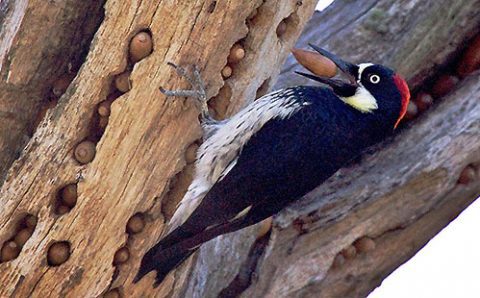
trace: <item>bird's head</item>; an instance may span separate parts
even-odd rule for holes
[[[369,63],[362,63],[357,65],[343,60],[323,49],[310,44],[311,47],[323,56],[331,60],[341,71],[347,75],[348,80],[344,80],[319,76],[300,72],[296,72],[313,80],[329,85],[333,90],[333,92],[347,104],[363,113],[371,113],[378,114],[391,121],[395,129],[404,116],[406,112],[410,97],[409,87],[403,78],[392,70],[382,65]],[[306,64],[311,62],[298,61],[304,66],[310,69]],[[309,59],[315,59],[315,56],[309,56]],[[315,60],[310,63],[315,64]]]

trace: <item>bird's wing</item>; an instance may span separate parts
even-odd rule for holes
[[[213,134],[206,139],[204,143],[200,146],[197,156],[195,177],[170,222],[169,227],[169,231],[171,231],[183,223],[198,206],[214,184],[221,180],[233,169],[240,154],[246,143],[268,122],[273,119],[286,119],[300,109],[306,103],[298,100],[298,95],[291,89],[283,89],[266,95],[260,98],[248,106],[228,120],[223,122],[221,126],[216,128]]]

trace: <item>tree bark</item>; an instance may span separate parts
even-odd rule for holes
[[[165,63],[171,61],[181,65],[198,64],[206,82],[211,104],[219,118],[228,116],[272,86],[289,49],[312,11],[316,1],[143,1],[139,2],[106,0],[104,21],[97,32],[86,59],[68,90],[48,113],[23,152],[10,169],[0,192],[0,241],[2,245],[17,233],[19,223],[27,213],[39,218],[34,231],[15,260],[0,263],[0,296],[50,296],[95,297],[115,288],[125,297],[213,297],[217,296],[290,297],[361,297],[369,293],[387,275],[412,255],[480,194],[480,184],[458,185],[457,180],[465,165],[480,163],[480,139],[479,74],[467,78],[433,109],[402,129],[398,135],[374,149],[357,163],[340,171],[326,183],[277,216],[273,230],[257,240],[258,225],[208,242],[157,289],[151,287],[155,274],[150,274],[136,285],[130,284],[142,256],[158,239],[191,178],[193,166],[185,160],[185,150],[201,137],[195,104],[188,100],[167,99],[158,92],[158,87],[175,88],[189,87]],[[370,60],[390,65],[405,75],[414,89],[426,88],[425,79],[445,69],[480,24],[480,1],[420,1],[408,0],[346,1],[337,0],[331,7],[313,18],[299,42],[303,48],[308,40],[355,62]],[[129,66],[127,49],[131,37],[145,28],[151,32],[155,44],[152,54],[134,65],[130,80],[133,88],[113,101],[107,128],[96,145],[96,155],[92,162],[82,166],[72,156],[77,144],[95,134],[96,106],[111,94],[112,79]],[[341,267],[332,267],[335,256],[366,235],[376,242],[376,250],[358,255]],[[55,207],[61,188],[75,182],[78,188],[77,204],[65,215],[56,214]],[[46,253],[54,242],[70,242],[70,255],[66,262],[58,266],[49,266]],[[239,42],[247,52],[245,58],[233,66],[233,75],[225,80],[221,77],[231,46]],[[127,220],[140,211],[147,221],[144,230],[137,234],[126,234]],[[299,77],[292,78],[293,63],[290,58],[276,86],[303,84]],[[130,251],[129,261],[113,266],[114,253],[125,245]],[[278,37],[277,26],[284,19],[288,29]]]
[[[65,88],[75,75],[82,63],[88,51],[88,46],[103,17],[103,1],[78,1],[72,0],[62,1],[24,0],[18,1],[6,0],[0,2],[0,124],[0,187],[13,160],[17,158],[35,130],[38,123],[37,118],[43,116],[46,108],[55,104],[58,99],[52,91],[55,86],[55,82],[62,82],[61,89]]]
[[[37,216],[35,229],[17,258],[0,264],[0,296],[36,297],[53,296],[94,297],[116,287],[125,297],[181,295],[189,270],[184,266],[174,284],[172,278],[157,289],[152,289],[153,274],[134,285],[130,284],[142,256],[159,238],[164,226],[164,219],[169,217],[191,175],[192,164],[185,165],[185,149],[202,136],[197,120],[198,110],[191,100],[167,99],[158,91],[158,87],[184,88],[189,86],[165,63],[171,61],[184,66],[197,64],[206,82],[209,97],[215,96],[214,103],[218,117],[223,117],[236,110],[272,85],[289,50],[313,12],[315,1],[173,1],[109,1],[105,4],[105,17],[95,36],[86,59],[72,83],[54,108],[50,109],[21,155],[9,170],[0,192],[2,211],[0,215],[0,242],[3,246],[18,233],[25,215]],[[110,95],[114,77],[130,67],[127,51],[130,39],[142,29],[152,34],[154,51],[149,56],[134,65],[130,76],[131,90],[116,98],[112,105],[106,131],[98,131],[96,107]],[[64,215],[59,214],[57,202],[63,187],[72,183],[77,185],[78,196],[76,205]],[[237,42],[247,51],[245,58],[231,65],[234,74],[225,81],[221,75],[231,48]],[[74,157],[75,148],[84,140],[96,142],[96,155],[91,163],[81,164]],[[146,219],[145,229],[139,234],[126,234],[126,224],[130,217],[140,211]],[[58,242],[65,244],[68,260],[55,267],[48,255]],[[116,266],[112,265],[115,252],[125,245],[131,256],[127,262]],[[285,32],[277,32],[276,27],[283,19],[287,26]],[[22,69],[30,77],[34,71],[27,64]],[[28,24],[29,14],[24,15],[21,24]],[[52,40],[48,40],[35,47],[47,47]],[[35,59],[35,55],[27,55],[25,59]],[[12,42],[21,45],[23,39]]]

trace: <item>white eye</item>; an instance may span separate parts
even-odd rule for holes
[[[380,82],[380,77],[377,75],[371,75],[369,78],[370,82],[374,84],[376,84]]]

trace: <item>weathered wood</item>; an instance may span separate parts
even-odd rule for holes
[[[470,162],[480,160],[478,134],[479,110],[471,105],[477,100],[475,80],[471,79],[459,92],[444,100],[448,106],[429,111],[420,122],[406,128],[395,142],[382,145],[388,150],[379,152],[362,163],[339,173],[338,177],[311,194],[298,205],[289,209],[277,218],[276,223],[282,227],[275,230],[265,256],[252,275],[258,279],[242,296],[269,297],[289,296],[326,297],[336,294],[340,297],[362,297],[372,290],[385,276],[409,258],[479,194],[478,182],[468,188],[456,187],[455,183],[461,169]],[[407,78],[414,89],[421,88],[420,82],[444,67],[478,29],[480,8],[479,1],[462,1],[457,5],[447,1],[337,1],[325,11],[314,15],[302,35],[296,47],[306,47],[306,42],[313,42],[355,62],[372,61],[394,66]],[[246,253],[245,242],[253,243],[252,230],[246,230],[214,240],[202,247],[193,276],[208,276],[218,270],[218,263],[212,260]],[[335,255],[357,238],[366,235],[375,236],[381,251],[390,253],[381,257],[375,255],[358,258],[339,271],[328,271]],[[292,70],[301,70],[290,56],[274,88],[300,84],[313,84],[294,74]],[[298,227],[298,221],[313,221],[312,226],[316,229],[301,237],[292,226]],[[388,230],[400,228],[404,225],[409,227],[394,240]],[[380,14],[386,33],[376,32],[375,22]],[[232,281],[231,275],[211,282],[228,285]],[[192,292],[201,290],[203,284],[198,285],[191,281]],[[406,248],[399,248],[397,243],[414,243]],[[236,264],[229,269],[237,272],[241,267]],[[431,148],[431,141],[436,138],[437,148]],[[369,210],[372,201],[381,203]],[[449,146],[441,156],[442,145]],[[414,233],[419,226],[425,233]],[[392,219],[390,225],[382,217]],[[434,173],[422,176],[423,171]],[[456,155],[453,161],[448,155]],[[468,129],[461,124],[470,124]],[[425,198],[416,200],[417,195]]]
[[[53,296],[94,297],[100,295],[110,288],[119,288],[124,297],[140,297],[165,296],[168,292],[178,297],[186,291],[188,264],[177,273],[174,286],[172,277],[157,289],[152,289],[153,273],[134,286],[131,281],[146,250],[156,242],[162,232],[164,219],[162,205],[174,205],[181,197],[181,192],[174,196],[176,181],[185,166],[184,154],[187,147],[201,136],[197,118],[198,110],[190,100],[166,99],[158,90],[159,86],[174,88],[189,86],[165,63],[171,61],[181,65],[198,65],[207,84],[208,96],[215,96],[223,86],[222,98],[215,99],[228,107],[227,113],[231,113],[255,97],[257,89],[271,86],[290,48],[313,11],[315,1],[155,1],[120,1],[108,0],[105,6],[105,19],[97,32],[86,60],[67,92],[60,100],[57,106],[49,111],[19,159],[13,164],[0,191],[0,240],[2,244],[13,236],[19,220],[27,213],[38,216],[38,223],[33,234],[15,260],[0,264],[0,296]],[[132,89],[113,102],[106,130],[96,146],[96,156],[91,163],[80,165],[72,156],[76,145],[92,134],[92,122],[95,117],[97,104],[107,98],[114,75],[124,72],[127,62],[127,47],[132,36],[139,31],[149,29],[155,46],[151,55],[135,64],[131,76]],[[60,216],[55,214],[55,201],[59,190],[66,184],[78,182],[78,201],[70,212]],[[54,241],[69,241],[72,253],[65,263],[55,267],[48,266],[46,258],[48,248]],[[233,65],[233,75],[226,81],[221,77],[231,46],[240,41],[246,52],[245,58]],[[125,226],[129,218],[139,211],[145,215],[146,225],[143,231],[134,235],[127,235]],[[130,249],[130,259],[125,263],[114,267],[112,263],[115,252],[125,245]],[[279,37],[276,32],[277,25],[288,16],[287,31]],[[224,285],[218,284],[207,287],[218,293]],[[252,19],[246,20],[255,8],[259,11]],[[244,256],[237,255],[233,257],[239,264]]]
[[[308,43],[313,43],[326,48],[344,58],[356,63],[369,61],[389,65],[407,78],[411,86],[417,87],[427,78],[436,73],[452,60],[453,54],[466,46],[465,42],[477,32],[480,21],[480,0],[463,0],[454,2],[445,0],[437,1],[432,0],[422,1],[403,0],[399,1],[385,0],[371,0],[359,1],[337,0],[323,12],[316,12],[305,28],[295,47],[308,48]],[[294,70],[303,70],[290,54],[274,88],[282,88],[288,86],[313,84],[305,78],[295,74]]]
[[[0,2],[0,184],[2,184],[7,171],[14,159],[18,156],[35,129],[36,117],[56,99],[52,99],[52,88],[55,82],[64,75],[72,79],[88,51],[88,46],[103,16],[103,1],[80,1],[70,0],[64,1],[24,0],[20,1],[6,0]]]

